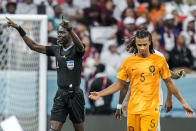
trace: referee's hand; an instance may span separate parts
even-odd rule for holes
[[[68,29],[72,28],[71,27],[70,22],[64,19],[64,16],[62,16],[62,22],[60,24],[63,28]]]
[[[115,116],[116,120],[122,120],[121,111],[121,109],[116,109]]]
[[[100,97],[100,93],[98,92],[90,92],[90,95],[88,97],[93,100],[98,100]]]
[[[14,28],[18,28],[19,26],[10,19],[7,17],[6,16],[8,28],[10,26]]]

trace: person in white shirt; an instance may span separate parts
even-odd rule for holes
[[[37,14],[37,7],[33,2],[33,0],[24,0],[23,2],[19,2],[17,6],[16,13],[17,14]]]

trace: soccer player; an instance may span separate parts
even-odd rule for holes
[[[130,84],[127,84],[124,88],[120,90],[120,94],[118,103],[117,108],[115,113],[115,117],[117,120],[121,120],[121,107],[123,112],[126,116],[127,112],[127,107],[131,91],[129,89],[128,95],[127,92],[128,90],[128,85]],[[186,75],[185,71],[183,70],[185,69],[180,69],[182,70],[174,71],[170,71],[171,73],[171,78],[174,79],[179,79],[181,77]],[[165,108],[166,112],[169,112],[172,108],[172,100],[171,93],[168,93],[168,94],[165,104]],[[160,108],[160,112],[163,105],[163,97],[162,90],[161,86],[159,86],[160,90],[159,88],[159,96]],[[155,54],[159,55],[163,57],[164,57],[162,53],[156,50],[154,50],[155,52]],[[157,131],[160,131],[160,117],[159,119],[157,129]],[[127,96],[127,97],[122,108],[122,105],[123,101],[126,95],[127,94]]]
[[[128,85],[130,84],[127,84],[124,88],[120,90],[120,94],[118,103],[117,108],[115,113],[115,117],[117,120],[121,120],[122,119],[121,114],[121,109],[122,107],[122,111],[124,115],[127,115],[127,109],[128,103],[130,96],[131,93],[130,90],[128,91]],[[176,72],[170,71],[171,73],[171,78],[174,79],[179,79],[181,77],[186,75],[185,71],[183,70],[185,69],[180,69],[182,70],[174,71]],[[167,97],[165,104],[165,108],[166,112],[169,112],[172,108],[172,100],[171,93],[168,92]],[[163,104],[163,98],[162,89],[160,85],[159,86],[159,97],[160,107],[160,111],[161,111]],[[160,128],[160,116],[159,119],[157,127],[157,131],[158,131],[162,130]],[[155,50],[155,53],[159,55],[164,56],[160,54],[161,53]],[[127,94],[127,96],[125,100],[123,107],[122,105],[123,101],[126,95]],[[126,93],[128,92],[128,94]]]
[[[159,78],[161,77],[166,85],[169,91],[179,100],[186,112],[187,116],[193,115],[193,111],[191,107],[185,102],[171,78],[171,74],[166,61],[164,58],[154,53],[152,38],[151,34],[147,31],[142,29],[136,32],[135,40],[135,44],[132,49],[133,55],[125,59],[122,64],[118,72],[117,76],[118,80],[113,84],[107,88],[99,92],[91,92],[88,98],[95,100],[99,99],[99,97],[108,95],[113,93],[123,88],[126,84],[126,81],[129,77],[131,90],[131,94],[128,106],[127,123],[127,131],[156,131],[159,118],[159,110],[160,106],[159,101]]]
[[[75,131],[84,131],[84,107],[85,103],[84,99],[83,92],[80,88],[81,77],[80,79],[82,65],[82,59],[84,52],[84,45],[78,37],[73,31],[68,21],[65,21],[63,17],[58,30],[58,38],[57,40],[58,46],[46,46],[40,45],[35,42],[28,37],[22,27],[18,25],[8,18],[6,16],[8,26],[15,28],[20,34],[22,38],[29,48],[37,52],[45,54],[49,56],[55,56],[57,61],[57,76],[58,90],[54,99],[54,103],[51,112],[50,127],[49,131],[60,131],[68,115],[73,124]]]

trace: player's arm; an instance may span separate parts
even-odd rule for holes
[[[126,86],[126,81],[118,79],[118,80],[107,88],[99,92],[90,92],[89,98],[93,100],[97,100],[102,96],[104,96],[112,94],[116,92]]]
[[[165,103],[165,111],[168,112],[172,109],[172,94],[168,89],[167,91],[167,97]],[[173,79],[178,79],[182,77],[183,75],[183,78],[186,74],[187,73],[183,70],[185,69],[180,69],[182,70],[172,71],[170,70],[172,80]]]
[[[193,115],[194,111],[193,110],[186,102],[181,95],[172,79],[171,78],[170,76],[169,78],[163,79],[165,84],[166,84],[166,86],[171,93],[179,100],[186,112],[188,116],[189,116]]]
[[[72,29],[72,27],[70,25],[69,21],[64,20],[64,18],[62,15],[62,22],[59,24],[66,29],[67,29],[68,33],[69,32],[73,42],[79,50],[81,52],[85,51],[84,50],[84,46],[82,42]]]
[[[122,104],[127,93],[129,85],[129,83],[126,83],[125,87],[120,90],[120,94],[118,103],[116,112],[115,113],[115,117],[117,120],[121,120],[121,112]]]
[[[23,28],[12,21],[12,20],[7,17],[5,18],[9,21],[7,21],[8,26],[10,26],[16,29],[20,34],[22,38],[29,48],[37,52],[41,53],[46,54],[46,47],[42,45],[40,45],[35,42],[27,36],[26,37],[26,32],[22,29]]]

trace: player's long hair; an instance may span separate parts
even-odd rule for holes
[[[136,34],[132,36],[128,45],[127,44],[127,49],[128,49],[130,53],[134,53],[134,54],[138,53],[138,51],[136,45],[136,38],[142,39],[148,37],[150,42],[149,50],[151,54],[155,53],[154,49],[153,48],[152,36],[151,33],[144,29],[141,29],[137,30]]]

